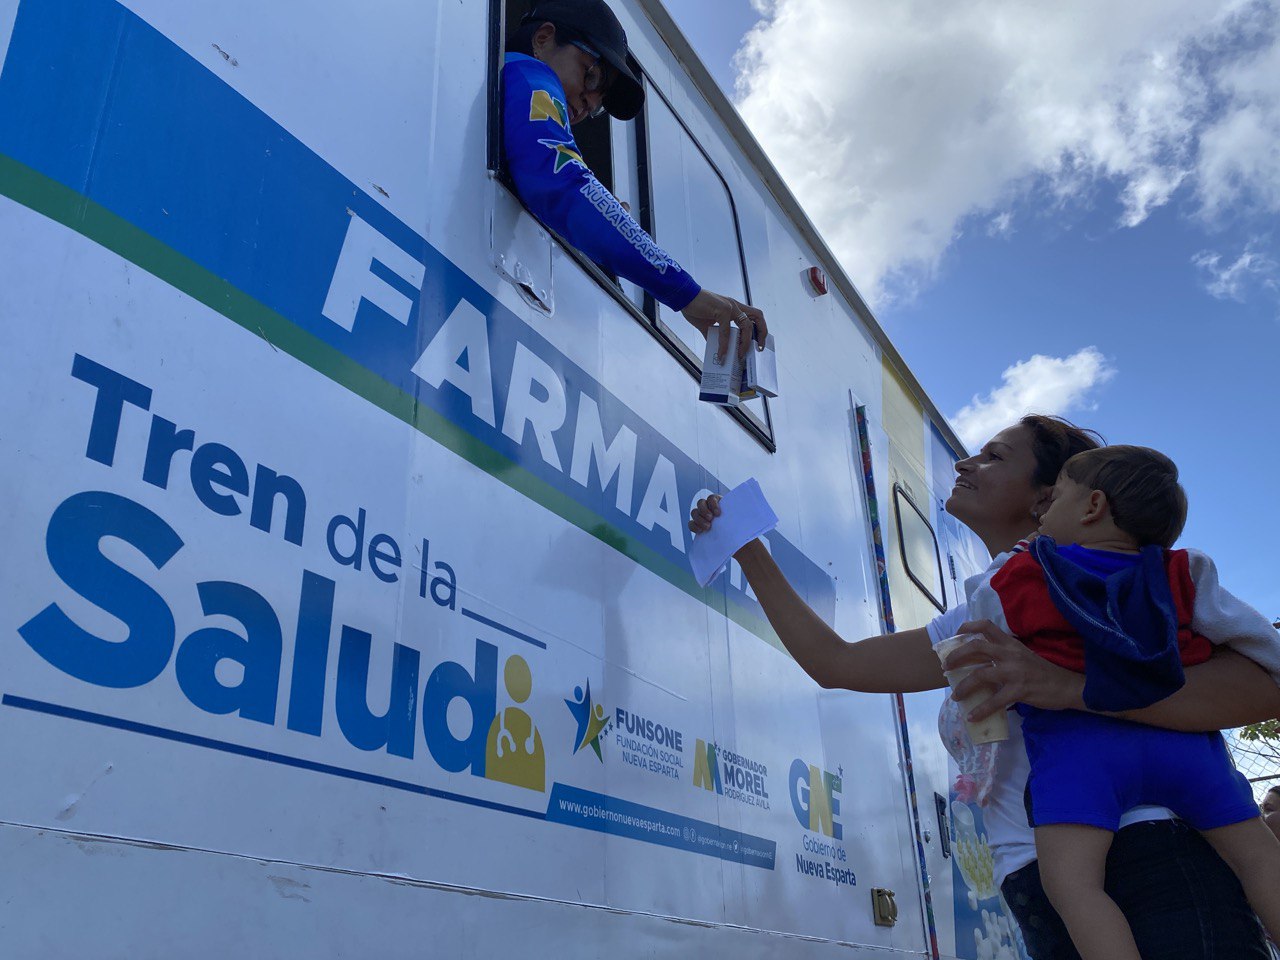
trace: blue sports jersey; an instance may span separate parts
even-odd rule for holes
[[[507,167],[522,200],[536,216],[596,263],[646,290],[671,309],[683,310],[702,289],[639,225],[585,165],[572,135],[563,87],[552,69],[534,58],[508,52],[503,71],[504,97],[503,125]]]

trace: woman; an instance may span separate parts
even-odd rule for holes
[[[1259,806],[1264,821],[1274,834],[1280,840],[1280,784],[1269,788]]]
[[[1264,816],[1276,813],[1280,813],[1280,784],[1269,788],[1260,805],[1260,811]]]
[[[957,700],[984,686],[995,692],[972,716],[976,720],[1021,701],[1045,709],[1083,709],[1083,676],[1048,663],[989,622],[965,623],[964,604],[925,627],[846,643],[810,609],[789,584],[758,539],[743,547],[735,556],[778,636],[802,668],[822,686],[864,692],[903,693],[937,689],[947,685],[931,641],[960,632],[983,634],[949,659],[948,668],[970,663],[984,664],[955,689]],[[1160,808],[1140,808],[1128,813],[1108,856],[1107,891],[1124,910],[1143,956],[1157,960],[1268,960],[1265,938],[1233,873],[1200,836]],[[1074,454],[1098,445],[1095,436],[1055,417],[1029,416],[996,435],[978,454],[956,464],[957,481],[945,509],[979,535],[998,565],[1017,542],[1035,532],[1062,465]],[[1040,887],[1032,836],[1021,799],[1028,771],[1015,711],[1010,713],[1011,739],[996,769],[996,784],[984,813],[1002,890],[1034,960],[1078,960],[1078,954]],[[1280,688],[1257,664],[1221,648],[1209,662],[1186,670],[1186,685],[1166,700],[1125,717],[1172,729],[1215,731],[1280,715]],[[697,504],[688,527],[696,533],[709,530],[720,509],[714,496]]]

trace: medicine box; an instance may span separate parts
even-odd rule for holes
[[[718,330],[714,327],[710,328],[705,347],[701,376],[699,400],[727,407],[735,407],[739,405],[744,365],[737,359],[737,347],[741,330],[736,326],[730,329],[729,346],[723,355],[718,357],[719,341]]]
[[[774,337],[770,335],[765,338],[763,350],[749,349],[746,359],[746,367],[741,392],[761,395],[772,398],[778,396],[778,383],[777,364]]]

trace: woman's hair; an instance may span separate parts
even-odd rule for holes
[[[1267,794],[1274,793],[1280,794],[1280,784],[1269,787]]]
[[[1097,448],[1106,443],[1103,437],[1096,431],[1079,427],[1062,417],[1032,414],[1022,418],[1019,423],[1031,431],[1036,468],[1032,480],[1038,486],[1053,486],[1066,462],[1078,453]]]

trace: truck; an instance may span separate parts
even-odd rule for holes
[[[736,564],[704,589],[690,573],[688,511],[697,500],[757,477],[781,520],[765,544],[806,601],[846,639],[919,626],[962,599],[963,580],[989,562],[983,546],[941,509],[964,448],[659,0],[614,0],[648,96],[634,124],[596,118],[575,129],[585,164],[702,284],[763,308],[777,337],[780,395],[722,408],[696,402],[702,338],[676,314],[585,258],[526,211],[503,172],[498,109],[503,40],[529,8],[522,0],[185,4],[162,0],[0,0],[0,392],[4,547],[0,583],[0,952],[4,957],[576,957],[1019,958],[1022,947],[992,879],[980,809],[957,802],[935,719],[942,692],[894,696],[819,689],[786,653]]]

